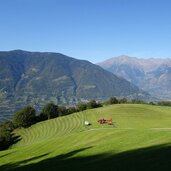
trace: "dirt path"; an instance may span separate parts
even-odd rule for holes
[[[149,128],[152,130],[171,130],[171,128],[169,127],[167,128]]]

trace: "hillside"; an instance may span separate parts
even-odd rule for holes
[[[146,95],[135,86],[129,82],[110,73],[106,71],[100,67],[93,64],[87,61],[79,60],[57,53],[49,53],[29,52],[18,50],[13,51],[5,52],[0,52],[0,109],[1,113],[0,116],[0,120],[8,118],[17,110],[28,104],[33,105],[36,109],[40,109],[46,102],[52,101],[60,105],[65,105],[78,103],[79,101],[83,101],[92,99],[96,99],[100,100],[105,99],[112,96],[119,96],[134,97]]]
[[[134,57],[124,56],[118,56],[120,57],[115,57],[107,60],[98,64],[98,65],[111,72],[126,79],[136,85],[140,88],[154,96],[160,99],[169,100],[171,100],[171,59],[157,59],[153,58],[147,59],[142,59]]]
[[[0,171],[31,171],[56,171],[54,170],[67,171],[71,170],[80,171],[80,170],[87,171],[92,171],[96,170],[103,171],[116,170],[137,171],[167,171],[171,169],[170,159],[171,155],[170,150],[171,152],[171,120],[170,107],[164,107],[147,105],[119,104],[96,109],[89,110],[82,112],[38,123],[26,129],[16,130],[15,133],[23,138],[10,149],[5,151],[0,152]],[[100,118],[113,118],[114,122],[114,127],[111,125],[101,125],[96,122]],[[85,119],[92,123],[91,127],[86,128],[82,125]]]

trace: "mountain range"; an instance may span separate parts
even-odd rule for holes
[[[145,59],[133,57],[125,56],[127,55],[121,55],[123,56],[114,57],[99,63],[97,64],[100,66],[118,76],[124,78],[132,83],[136,85],[140,88],[154,96],[162,100],[171,100],[171,59],[167,58],[168,59],[163,59],[153,58]]]
[[[38,52],[30,52],[19,50],[13,50],[15,51],[1,52],[0,53],[0,120],[4,117],[9,118],[13,115],[15,111],[21,108],[26,105],[31,105],[39,110],[40,108],[48,102],[52,101],[57,104],[61,105],[70,105],[75,104],[81,101],[85,101],[93,99],[98,100],[103,100],[112,96],[134,98],[141,97],[139,98],[143,98],[148,95],[136,86],[123,78],[118,77],[110,72],[107,71],[96,65],[84,60],[75,59],[59,53],[54,53],[46,52],[42,53]]]

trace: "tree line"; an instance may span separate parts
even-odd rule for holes
[[[48,103],[44,106],[39,114],[36,114],[36,110],[31,106],[26,106],[22,109],[16,112],[13,117],[11,121],[8,121],[0,125],[0,150],[2,150],[6,149],[17,141],[19,137],[17,137],[12,133],[14,129],[23,127],[26,128],[38,122],[44,121],[50,119],[71,114],[77,112],[89,109],[100,107],[102,106],[102,104],[97,102],[94,100],[91,101],[86,103],[80,103],[75,106],[70,107],[66,108],[65,106],[60,106],[56,105],[52,102]]]
[[[152,102],[148,103],[142,100],[133,99],[132,101],[128,101],[126,98],[122,98],[118,99],[115,97],[111,97],[111,98],[101,103],[94,100],[92,100],[86,103],[80,103],[75,106],[70,107],[60,106],[57,105],[52,102],[48,103],[44,106],[39,114],[36,114],[36,110],[31,106],[27,106],[15,113],[11,121],[6,122],[0,125],[0,150],[2,150],[6,149],[17,141],[20,140],[12,133],[14,129],[22,127],[26,128],[38,122],[44,121],[50,119],[71,114],[73,113],[95,108],[101,107],[106,105],[119,104],[129,103],[134,104],[147,104],[154,105],[171,106],[171,102],[169,101],[163,101],[156,103]]]

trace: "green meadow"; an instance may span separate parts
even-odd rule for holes
[[[171,170],[171,107],[156,106],[137,104],[117,104],[84,111],[38,123],[26,129],[19,129],[15,130],[15,135],[18,136],[18,142],[11,147],[10,149],[0,152],[0,171],[53,171],[59,170],[60,171],[111,171],[167,171]],[[113,125],[104,124],[100,124],[96,121],[101,118],[113,119]],[[91,122],[91,126],[84,126],[84,120]]]

